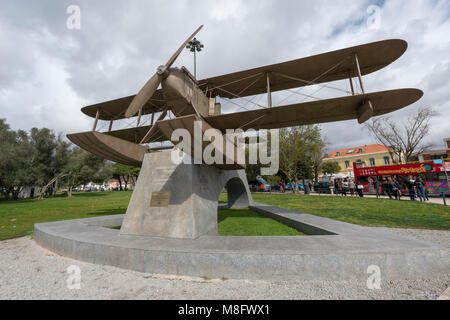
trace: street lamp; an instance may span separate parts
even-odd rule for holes
[[[196,52],[201,52],[204,47],[204,46],[200,41],[195,38],[189,42],[188,43],[186,46],[187,49],[191,49],[189,50],[194,53],[194,76],[196,79]]]

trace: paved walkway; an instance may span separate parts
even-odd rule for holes
[[[65,258],[41,248],[29,236],[12,240],[0,241],[0,299],[14,300],[19,299],[249,299],[253,300],[270,299],[374,299],[429,300],[444,299],[450,292],[444,292],[450,285],[450,274],[415,280],[407,279],[389,281],[381,277],[381,290],[368,290],[367,281],[303,281],[211,279],[142,273],[112,267],[86,263]],[[441,243],[448,243],[450,231],[438,231],[402,229],[393,229],[393,232],[430,241],[440,240]],[[74,270],[69,268],[79,267],[80,288],[67,286],[74,282]]]

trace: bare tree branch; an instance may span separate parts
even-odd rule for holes
[[[414,115],[409,117],[400,130],[397,123],[387,117],[381,117],[366,123],[365,127],[369,130],[379,143],[387,147],[394,162],[412,161],[413,154],[417,152],[419,153],[433,146],[429,144],[423,144],[423,140],[429,135],[431,127],[431,119],[438,114],[436,111],[431,108],[422,108]]]

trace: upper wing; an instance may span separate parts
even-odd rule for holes
[[[358,109],[365,104],[366,101],[370,100],[373,107],[373,116],[379,116],[405,107],[415,102],[421,98],[423,94],[422,90],[414,89],[402,89],[396,90],[365,94],[304,103],[235,113],[218,115],[205,118],[206,121],[213,127],[223,131],[227,129],[233,129],[242,128],[244,131],[251,128],[256,130],[263,129],[271,129],[289,127],[303,125],[349,120],[358,118]]]
[[[400,57],[407,50],[407,41],[394,39],[376,42],[331,52],[300,59],[291,61],[210,78],[199,81],[201,88],[205,91],[211,92],[212,96],[219,96],[227,98],[232,98],[248,96],[265,93],[267,92],[267,81],[266,74],[269,73],[271,91],[279,91],[309,85],[311,81],[318,83],[323,83],[357,76],[354,55],[357,53],[362,75],[369,74],[385,67]],[[291,78],[303,79],[303,82]],[[280,74],[285,75],[289,77],[280,76]]]
[[[89,106],[82,108],[82,112],[91,117],[96,118],[97,109],[99,112],[99,120],[112,120],[123,119],[125,118],[124,114],[126,110],[136,95],[126,97],[117,99]],[[161,90],[157,90],[152,97],[143,108],[142,113],[143,115],[152,113],[159,112],[165,107],[165,101]]]

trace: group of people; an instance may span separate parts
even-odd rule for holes
[[[429,201],[428,192],[423,181],[420,176],[412,177],[414,176],[407,176],[401,183],[396,176],[390,177],[383,177],[380,182],[379,178],[374,176],[368,178],[369,186],[369,193],[372,188],[377,198],[379,198],[383,195],[387,196],[391,199],[401,200],[403,195],[402,190],[407,189],[409,196],[412,201],[416,201],[416,199],[420,199],[421,202]],[[356,181],[352,178],[347,178],[343,179],[336,179],[330,183],[334,195],[348,196],[346,195],[364,197],[364,186]],[[309,194],[313,186],[309,181],[304,187],[305,194]],[[283,182],[279,182],[280,192],[284,193],[288,189],[286,184]]]
[[[333,193],[336,195],[347,196],[347,192],[351,197],[355,196],[364,197],[363,192],[363,186],[356,183],[355,182],[352,178],[346,178],[348,179],[343,179],[335,180],[332,186],[333,188]]]
[[[281,194],[282,193],[284,193],[288,190],[293,190],[293,186],[295,189],[295,184],[294,187],[291,183],[287,184],[286,183],[282,181],[278,183]],[[302,189],[304,190],[305,194],[309,194],[313,187],[313,186],[311,182],[309,182],[303,186]],[[296,191],[300,191],[300,186],[298,186]]]
[[[403,195],[402,192],[402,185],[395,176],[393,177],[383,178],[381,182],[377,177],[369,177],[369,190],[373,187],[376,197],[379,198],[383,195],[385,195],[392,199],[400,200]],[[364,187],[359,183],[355,182],[352,178],[348,178],[335,180],[332,186],[334,195],[347,196],[347,192],[352,196],[357,196],[364,197],[363,191]],[[407,176],[403,183],[408,191],[409,196],[412,201],[416,201],[416,199],[420,199],[421,202],[429,201],[428,193],[423,180],[419,177]]]
[[[408,190],[410,200],[415,201],[418,197],[421,202],[429,201],[428,193],[423,180],[418,176],[414,178],[413,176],[408,176],[404,181],[405,186]],[[382,185],[381,184],[383,194],[387,195],[391,199],[395,198],[396,200],[400,200],[402,196],[402,186],[396,177],[390,177],[388,178],[383,178]],[[376,190],[377,198],[380,196],[379,183],[377,178],[371,178],[374,186]]]

